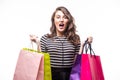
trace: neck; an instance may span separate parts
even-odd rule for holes
[[[64,37],[64,35],[62,34],[56,36],[60,37]]]
[[[65,35],[62,33],[57,33],[57,36],[62,37]]]

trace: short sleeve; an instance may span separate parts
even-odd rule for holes
[[[47,39],[47,35],[48,34],[44,35],[40,38],[41,48],[42,53],[43,52],[47,52],[47,46],[46,48],[47,44],[46,46]]]
[[[78,44],[77,46],[76,44],[75,53],[78,54],[80,49],[80,44]]]

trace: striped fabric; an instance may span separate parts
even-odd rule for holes
[[[40,41],[41,43],[41,48],[43,52],[47,52],[50,53],[51,62],[51,66],[57,68],[67,68],[72,67],[75,55],[75,54],[79,52],[80,45],[78,45],[76,46],[69,42],[66,38],[67,37],[58,37],[56,36],[52,38],[47,38],[47,35],[46,35],[42,36],[42,37]]]

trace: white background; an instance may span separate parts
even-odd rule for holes
[[[51,16],[56,7],[60,6],[64,6],[68,8],[68,9],[74,17],[77,27],[78,34],[80,35],[82,41],[83,41],[89,36],[93,36],[93,41],[92,46],[96,54],[101,56],[101,60],[105,77],[105,80],[120,80],[120,56],[119,58],[120,50],[119,52],[120,40],[119,35],[120,33],[118,28],[120,27],[120,1],[118,0],[42,0],[0,0],[0,80],[13,80],[14,71],[15,69],[20,49],[24,47],[30,47],[31,45],[29,39],[29,34],[34,34],[40,37],[45,34],[49,33],[49,29],[51,25]]]

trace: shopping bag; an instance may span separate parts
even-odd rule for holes
[[[49,53],[41,52],[40,53],[44,55],[44,80],[52,80],[51,65],[50,62],[50,57]]]
[[[37,52],[38,54],[42,54],[44,57],[44,80],[52,80],[51,66],[50,63],[50,57],[49,53],[45,52],[38,51],[33,49],[28,48],[24,48],[24,50],[28,50],[33,52]]]
[[[21,50],[20,51],[18,59],[16,66],[16,68],[14,74],[13,80],[44,80],[44,55],[42,54],[37,54],[39,53],[34,51],[23,49]]]
[[[90,64],[92,75],[93,76],[92,79],[95,80],[104,80],[104,73],[103,72],[101,60],[99,55],[95,55],[94,57],[94,55],[90,55],[89,58]]]
[[[39,46],[40,50],[35,50],[33,49],[34,45],[33,47],[33,42],[31,42],[32,49],[28,48],[24,48],[27,50],[33,51],[39,53],[39,54],[43,54],[44,58],[44,80],[52,80],[51,66],[50,59],[50,54],[46,52],[42,52],[41,50],[41,46]]]
[[[73,66],[72,65],[72,69],[70,75],[70,80],[80,80],[81,67],[81,55],[77,54],[76,59]]]
[[[84,54],[82,54],[82,61],[81,64],[82,62],[81,70],[82,68],[81,72],[80,77],[81,75],[81,80],[105,80],[103,71],[101,61],[100,56],[95,54],[91,46],[91,44],[88,44],[88,49],[90,50],[90,54],[87,54],[87,52]]]
[[[76,58],[75,62],[72,68],[70,76],[70,80],[104,80],[104,76],[102,68],[101,59],[100,61],[100,56],[96,55],[95,54],[92,48],[91,49],[91,44],[88,44],[88,48],[87,45],[86,43],[84,47],[86,52],[81,54],[79,54],[76,56],[80,58]],[[90,52],[90,53],[87,52],[89,48]],[[79,65],[79,69],[78,67],[76,68],[77,65]],[[92,54],[93,52],[94,54],[95,55]],[[79,70],[74,70],[77,69]]]

